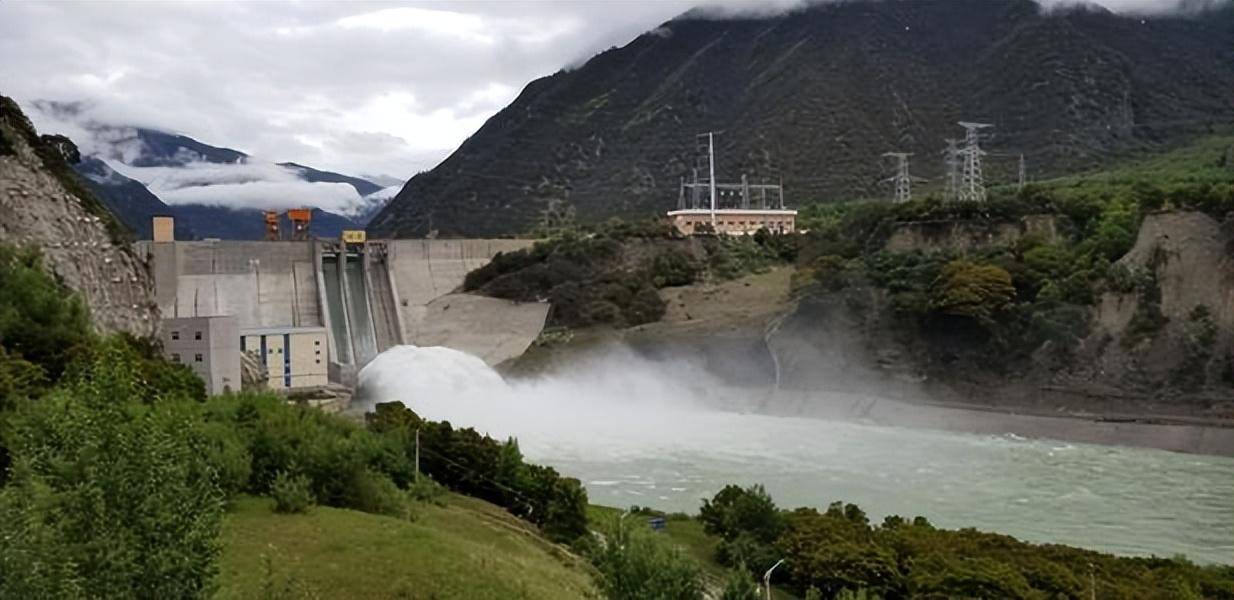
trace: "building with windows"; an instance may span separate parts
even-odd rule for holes
[[[794,233],[797,210],[785,209],[747,209],[737,208],[712,210],[704,208],[679,210],[667,212],[672,224],[684,235],[703,234],[751,235],[764,228],[771,233]]]
[[[255,356],[266,368],[268,376],[268,385],[271,389],[278,390],[323,386],[328,384],[328,362],[327,333],[325,327],[273,327],[267,328],[246,329],[240,332],[240,351]]]
[[[237,319],[231,316],[210,316],[163,319],[162,340],[165,355],[173,362],[186,365],[203,380],[208,394],[215,395],[230,391],[241,391],[240,358],[235,346],[239,333]]]

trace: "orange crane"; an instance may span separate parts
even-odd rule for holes
[[[280,219],[285,214],[292,225],[292,241],[300,241],[310,239],[310,229],[312,214],[312,209],[306,208],[288,209],[284,214],[277,211],[263,211],[267,241],[278,241],[282,239],[280,227]]]

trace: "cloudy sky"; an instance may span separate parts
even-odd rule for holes
[[[183,133],[209,144],[235,148],[266,159],[295,162],[356,175],[390,175],[402,179],[434,166],[533,79],[579,63],[605,48],[622,44],[693,6],[694,0],[595,0],[542,2],[498,1],[383,3],[359,2],[237,3],[207,2],[0,2],[0,94],[13,96],[31,113],[33,100],[87,101],[93,118],[104,123],[150,127]],[[803,0],[712,0],[713,10],[728,13],[753,10],[774,11],[798,6]],[[1100,0],[1115,10],[1152,8],[1172,0]],[[56,131],[58,125],[34,113],[39,129]]]

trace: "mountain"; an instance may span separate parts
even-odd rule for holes
[[[572,208],[581,221],[655,215],[676,205],[680,179],[688,177],[699,156],[695,135],[717,130],[717,179],[783,182],[791,205],[889,195],[882,181],[891,174],[881,155],[890,151],[915,152],[913,172],[940,188],[944,139],[962,137],[959,120],[996,124],[985,141],[987,178],[994,183],[1013,181],[1021,153],[1033,178],[1082,171],[1127,155],[1158,151],[1234,121],[1234,8],[1214,9],[1199,14],[1145,17],[1121,15],[1093,7],[1045,11],[1030,0],[834,1],[771,17],[714,19],[692,11],[582,65],[535,81],[436,168],[414,177],[368,227],[375,236],[418,236],[436,229],[441,235],[478,236],[525,232],[549,209]]]
[[[277,163],[281,166],[298,171],[305,181],[315,182],[345,183],[354,187],[357,193],[363,196],[367,196],[383,189],[384,186],[359,178],[326,171],[322,171],[292,162]]]
[[[147,240],[151,235],[151,216],[168,214],[177,217],[176,238],[264,239],[263,207],[278,210],[301,204],[314,206],[314,200],[328,202],[350,212],[354,217],[314,207],[313,234],[322,237],[336,237],[342,229],[359,229],[391,196],[383,187],[363,179],[291,163],[266,163],[237,150],[209,145],[186,136],[144,128],[107,126],[90,123],[84,129],[94,153],[85,155],[73,166],[86,186],[137,236]],[[53,104],[55,114],[62,117],[75,115],[78,108],[64,104]],[[335,185],[315,187],[311,184],[342,184],[342,191]],[[262,207],[243,206],[246,202]],[[46,102],[39,107],[48,111]]]
[[[84,183],[120,221],[140,239],[150,239],[152,235],[152,217],[158,215],[172,215],[175,211],[146,188],[143,184],[118,173],[97,157],[89,156],[83,158],[73,167]],[[178,219],[175,224],[175,234],[177,239],[193,239],[195,236],[186,221]]]

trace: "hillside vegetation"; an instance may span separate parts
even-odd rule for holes
[[[239,499],[224,518],[217,599],[239,599],[259,597],[308,598],[512,599],[517,598],[574,600],[596,594],[587,563],[544,541],[535,530],[494,505],[455,494],[445,494],[439,501],[421,506],[412,521],[320,506],[302,514],[274,514],[269,500],[249,497]]]
[[[1061,176],[1170,147],[1210,133],[1234,120],[1234,54],[1234,10],[1225,3],[1203,15],[1122,15],[1095,8],[1044,11],[1033,0],[919,0],[911,2],[823,2],[778,14],[717,19],[701,13],[686,14],[571,69],[531,82],[513,103],[493,117],[435,169],[417,175],[368,227],[377,236],[420,236],[436,229],[441,235],[474,237],[528,232],[551,210],[573,209],[581,221],[594,224],[610,217],[647,218],[676,206],[680,178],[690,178],[698,154],[696,134],[717,130],[718,179],[784,182],[791,205],[877,197],[891,193],[882,182],[893,170],[881,157],[884,152],[914,152],[913,173],[942,186],[944,139],[963,136],[958,120],[994,123],[985,175],[994,183],[1014,181],[1019,154],[1026,156],[1032,178]]]

